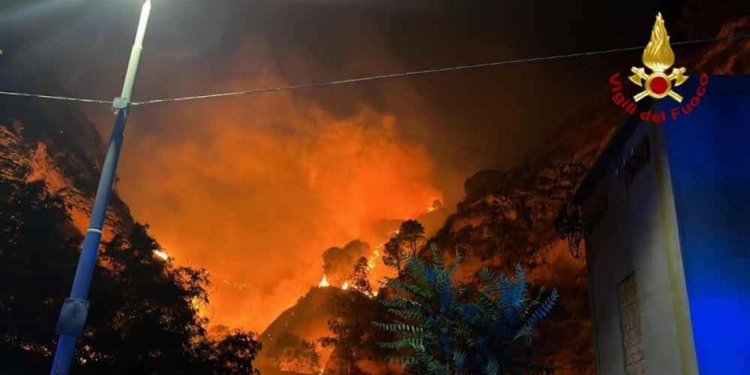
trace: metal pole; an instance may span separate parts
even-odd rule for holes
[[[68,375],[73,358],[77,338],[83,333],[89,302],[87,298],[95,266],[108,204],[110,198],[124,136],[124,131],[130,108],[130,99],[140,59],[143,41],[151,8],[151,1],[147,0],[142,9],[138,29],[129,62],[121,96],[115,99],[113,104],[116,110],[116,119],[109,143],[94,203],[89,226],[83,244],[70,295],[64,302],[57,325],[58,343],[50,374],[55,375]]]

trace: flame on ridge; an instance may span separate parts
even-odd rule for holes
[[[321,281],[318,285],[318,287],[328,287],[329,285],[326,275],[324,275],[322,280]]]
[[[154,250],[153,253],[155,256],[165,261],[166,261],[169,259],[169,255],[165,252],[157,250]]]

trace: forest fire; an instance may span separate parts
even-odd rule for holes
[[[347,290],[349,287],[349,283],[347,282],[345,282],[341,287],[342,290]]]
[[[318,285],[318,287],[328,287],[329,285],[326,275],[324,275],[322,280],[321,281]]]
[[[380,254],[378,250],[375,250],[372,255],[368,261],[368,266],[369,270],[373,270],[377,264],[380,257]],[[385,245],[380,244],[376,249],[381,248]]]
[[[155,256],[165,261],[166,261],[169,259],[169,255],[165,252],[157,250],[156,250],[153,252]]]
[[[209,307],[208,306],[205,302],[198,298],[192,298],[191,300],[191,304],[197,313],[197,315],[201,318],[206,319],[210,317]]]
[[[123,178],[117,187],[140,220],[152,222],[151,231],[160,243],[180,251],[167,257],[212,271],[213,288],[210,297],[213,323],[261,331],[313,285],[341,286],[343,282],[328,273],[324,284],[319,268],[308,266],[319,262],[323,251],[336,244],[343,244],[358,238],[376,244],[384,240],[377,224],[383,220],[410,218],[444,194],[435,186],[433,158],[424,147],[399,135],[404,119],[366,107],[344,114],[334,114],[305,99],[283,94],[241,103],[231,101],[196,107],[191,116],[165,108],[163,116],[171,123],[182,123],[185,136],[166,139],[155,134],[130,143],[128,162],[122,165],[122,174],[141,178]],[[242,86],[285,84],[274,79],[272,72],[263,72],[264,82],[242,82]],[[374,272],[380,272],[378,256],[369,251],[366,255]],[[243,289],[232,287],[220,281],[232,279],[249,287]],[[133,118],[134,128],[142,120]]]

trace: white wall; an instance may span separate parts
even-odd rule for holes
[[[669,246],[680,246],[675,242],[676,224],[674,220],[672,199],[666,161],[659,152],[660,129],[649,123],[640,123],[616,160],[611,160],[608,170],[584,205],[584,215],[592,210],[593,197],[608,190],[608,211],[598,223],[593,223],[593,230],[586,237],[587,258],[589,269],[590,296],[596,327],[597,372],[601,375],[626,375],[625,356],[617,292],[617,284],[634,271],[636,283],[641,325],[642,350],[645,361],[645,375],[678,375],[682,373],[673,299],[674,281],[670,281]],[[649,136],[651,149],[650,160],[637,175],[630,185],[626,186],[622,175],[616,175],[615,171],[632,149],[640,143],[645,136]]]

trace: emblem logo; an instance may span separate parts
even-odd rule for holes
[[[674,91],[673,88],[682,85],[689,77],[684,75],[686,70],[684,67],[678,68],[673,68],[670,74],[666,74],[667,70],[674,65],[675,56],[669,43],[669,38],[661,13],[658,13],[652,32],[650,40],[644,51],[642,58],[642,63],[652,71],[649,75],[644,68],[631,67],[631,71],[633,75],[629,77],[630,81],[640,87],[645,89],[632,98],[637,102],[648,96],[656,99],[660,99],[669,96],[678,102],[682,102],[682,96]]]
[[[685,67],[673,68],[675,56],[670,44],[668,35],[662,15],[658,12],[649,42],[643,52],[642,61],[645,67],[631,67],[632,75],[628,77],[631,82],[642,89],[631,98],[625,95],[623,84],[620,73],[616,73],[609,77],[613,103],[631,115],[638,115],[642,120],[657,123],[663,123],[668,121],[667,111],[672,120],[677,120],[680,115],[687,115],[698,107],[707,90],[709,77],[706,73],[699,74],[699,83],[693,96],[683,104],[683,97],[673,89],[683,84],[689,79]],[[638,107],[637,103],[647,97],[657,100],[669,97],[678,103],[675,107],[666,109],[662,107],[652,107],[638,113]]]

